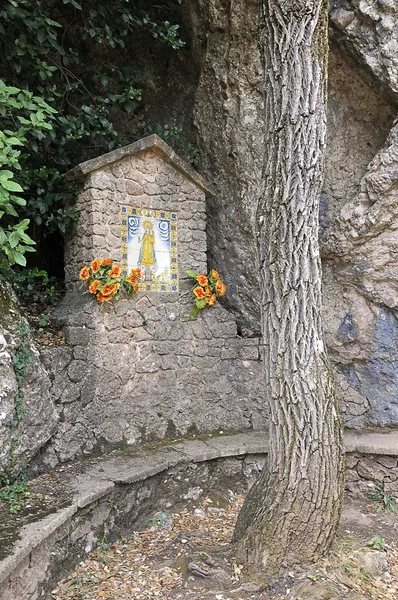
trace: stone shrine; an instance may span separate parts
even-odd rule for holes
[[[202,311],[196,320],[189,320],[193,300],[190,290],[193,282],[184,272],[189,269],[206,273],[206,196],[211,203],[213,192],[196,171],[179,158],[163,140],[154,135],[78,166],[68,174],[69,179],[78,179],[80,187],[76,208],[80,213],[78,225],[67,245],[65,270],[67,289],[66,296],[56,311],[56,317],[65,330],[67,346],[48,353],[47,367],[52,371],[52,394],[60,415],[58,430],[42,453],[41,460],[50,465],[90,453],[116,447],[135,446],[153,440],[200,433],[264,428],[266,424],[266,411],[263,395],[262,369],[259,360],[259,338],[239,338],[234,317],[218,303]],[[109,257],[127,269],[140,263],[144,277],[138,295],[101,305],[90,295],[78,277],[81,268],[95,258]],[[151,243],[156,249],[156,267],[150,249]],[[146,258],[138,258],[146,242]]]

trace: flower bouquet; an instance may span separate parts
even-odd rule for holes
[[[218,272],[213,268],[206,276],[203,272],[198,274],[191,270],[186,271],[186,274],[190,276],[194,280],[195,284],[192,291],[195,303],[190,314],[190,319],[195,319],[201,310],[208,306],[214,305],[218,298],[224,295],[226,291],[226,285],[222,281]]]
[[[96,299],[100,303],[111,301],[113,299],[118,300],[120,297],[120,293],[123,289],[128,296],[138,291],[138,287],[141,277],[141,270],[138,268],[132,270],[128,276],[124,275],[121,268],[110,258],[104,259],[95,259],[91,261],[90,266],[85,266],[80,270],[79,277],[86,285],[89,291]]]

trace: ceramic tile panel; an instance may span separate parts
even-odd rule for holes
[[[142,272],[142,281],[139,289],[143,291],[168,292],[178,292],[178,251],[177,228],[177,212],[134,207],[127,205],[121,205],[121,251],[123,272],[127,273],[136,268],[140,268]]]

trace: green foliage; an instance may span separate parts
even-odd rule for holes
[[[325,578],[325,574],[321,571],[318,570],[311,574],[307,574],[307,578],[311,580],[312,581],[318,581],[324,578]]]
[[[109,551],[110,547],[106,540],[106,534],[104,533],[102,537],[98,539],[97,547],[98,547],[101,553],[102,554],[107,553],[105,552]]]
[[[188,157],[188,160],[193,167],[197,168],[198,164],[199,164],[200,152],[199,148],[190,142],[184,142],[183,137],[183,129],[177,126],[173,126],[149,123],[144,131],[146,135],[156,134],[165,141],[177,151]]]
[[[377,506],[377,511],[380,512],[384,510],[386,513],[398,512],[398,506],[395,501],[392,495],[384,490],[381,486],[377,485],[376,484],[374,492],[366,492],[366,496]]]
[[[30,329],[21,318],[17,325],[17,329],[19,336],[19,342],[13,356],[13,366],[15,374],[17,386],[17,392],[14,397],[14,416],[8,425],[14,432],[25,419],[26,411],[24,405],[24,393],[23,389],[26,376],[33,361],[33,354],[29,343]],[[0,499],[8,503],[10,512],[16,514],[20,512],[24,506],[26,499],[31,495],[26,489],[26,477],[24,471],[20,472],[17,476],[13,473],[15,465],[15,454],[19,441],[19,436],[16,432],[12,437],[9,453],[9,462],[7,467],[4,472],[0,475]]]
[[[32,269],[15,267],[14,269],[7,269],[3,272],[13,286],[18,296],[22,301],[37,302],[45,305],[54,304],[58,293],[62,291],[56,278],[50,277],[46,271],[35,268]]]
[[[135,116],[143,100],[139,73],[135,66],[133,49],[138,40],[149,38],[153,44],[162,43],[176,50],[185,44],[179,37],[179,26],[170,22],[168,16],[174,3],[180,4],[180,0],[167,0],[151,5],[151,15],[146,9],[147,2],[123,0],[64,0],[57,2],[46,0],[5,0],[0,7],[0,65],[5,83],[0,82],[0,155],[4,169],[0,173],[0,214],[2,218],[0,233],[0,250],[9,264],[26,265],[25,252],[32,251],[33,240],[56,230],[65,233],[75,225],[77,216],[71,205],[75,192],[74,185],[63,181],[61,174],[77,163],[131,141],[123,139],[116,124],[119,111]]]
[[[384,552],[385,550],[385,540],[379,536],[377,535],[375,536],[374,536],[367,542],[367,546],[377,551]]]
[[[25,253],[33,250],[34,240],[26,233],[29,226],[29,219],[16,220],[22,207],[26,207],[26,200],[20,195],[25,190],[15,178],[23,181],[22,168],[29,155],[23,152],[24,146],[35,144],[46,135],[45,133],[52,130],[52,126],[48,121],[52,119],[56,111],[52,108],[41,98],[28,91],[7,85],[0,79],[0,116],[3,129],[0,133],[0,160],[3,168],[0,172],[0,259],[5,265],[5,258],[10,265],[26,265]]]
[[[48,324],[50,319],[49,315],[43,313],[39,319],[39,325],[42,329],[43,328],[47,327]]]
[[[200,156],[200,151],[198,147],[194,144],[187,142],[186,147],[189,163],[195,168],[197,168],[199,164]]]
[[[169,127],[168,125],[154,124],[148,123],[146,130],[146,135],[156,134],[160,137],[170,145],[174,147],[178,146],[180,144],[182,137],[182,128],[175,126]]]
[[[22,510],[25,505],[26,501],[31,495],[27,489],[26,478],[25,474],[21,474],[14,480],[9,479],[8,476],[3,474],[1,477],[2,488],[0,488],[0,500],[8,503],[10,513],[17,514]]]

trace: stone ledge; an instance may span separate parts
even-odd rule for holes
[[[347,453],[357,452],[358,453],[380,455],[398,456],[398,430],[389,429],[379,430],[371,429],[373,430],[346,430],[344,436],[345,449]]]
[[[25,526],[20,531],[21,539],[16,542],[10,555],[0,563],[0,599],[8,600],[12,597],[12,584],[23,576],[27,558],[31,559],[35,553],[40,555],[44,547],[53,545],[66,538],[64,529],[73,526],[73,520],[86,519],[88,514],[97,510],[102,506],[101,520],[96,522],[96,530],[90,534],[96,540],[95,534],[99,527],[105,527],[110,512],[103,516],[105,503],[116,494],[123,497],[124,502],[132,506],[127,513],[130,520],[134,498],[138,498],[140,484],[156,480],[155,487],[150,488],[148,498],[152,499],[151,493],[158,493],[158,489],[167,479],[156,477],[167,471],[170,473],[173,469],[187,469],[190,465],[217,462],[217,459],[236,459],[236,457],[245,457],[253,463],[259,462],[249,458],[266,454],[268,450],[268,436],[266,431],[251,432],[211,437],[200,440],[184,440],[152,449],[142,449],[127,455],[103,457],[96,462],[80,469],[73,482],[74,495],[70,505],[38,521]],[[350,431],[345,432],[345,446],[348,453],[359,453],[371,455],[398,456],[398,430],[391,430],[381,433],[374,430],[364,432]],[[37,576],[37,591],[52,570],[51,562],[56,553],[48,550],[43,566],[43,572]],[[81,557],[73,554],[70,538],[65,546],[63,563],[66,559],[68,564],[78,561]],[[18,600],[34,600],[40,596],[29,594]],[[130,493],[133,498],[133,503],[129,497]],[[77,513],[84,517],[76,517]],[[73,470],[68,473],[73,476]]]
[[[33,550],[60,528],[77,512],[77,505],[72,505],[45,517],[39,521],[30,524],[22,528],[21,532],[21,539],[16,542],[14,548],[13,553],[0,562],[0,583],[2,584],[6,579],[29,555]],[[2,597],[0,591],[0,598]]]

